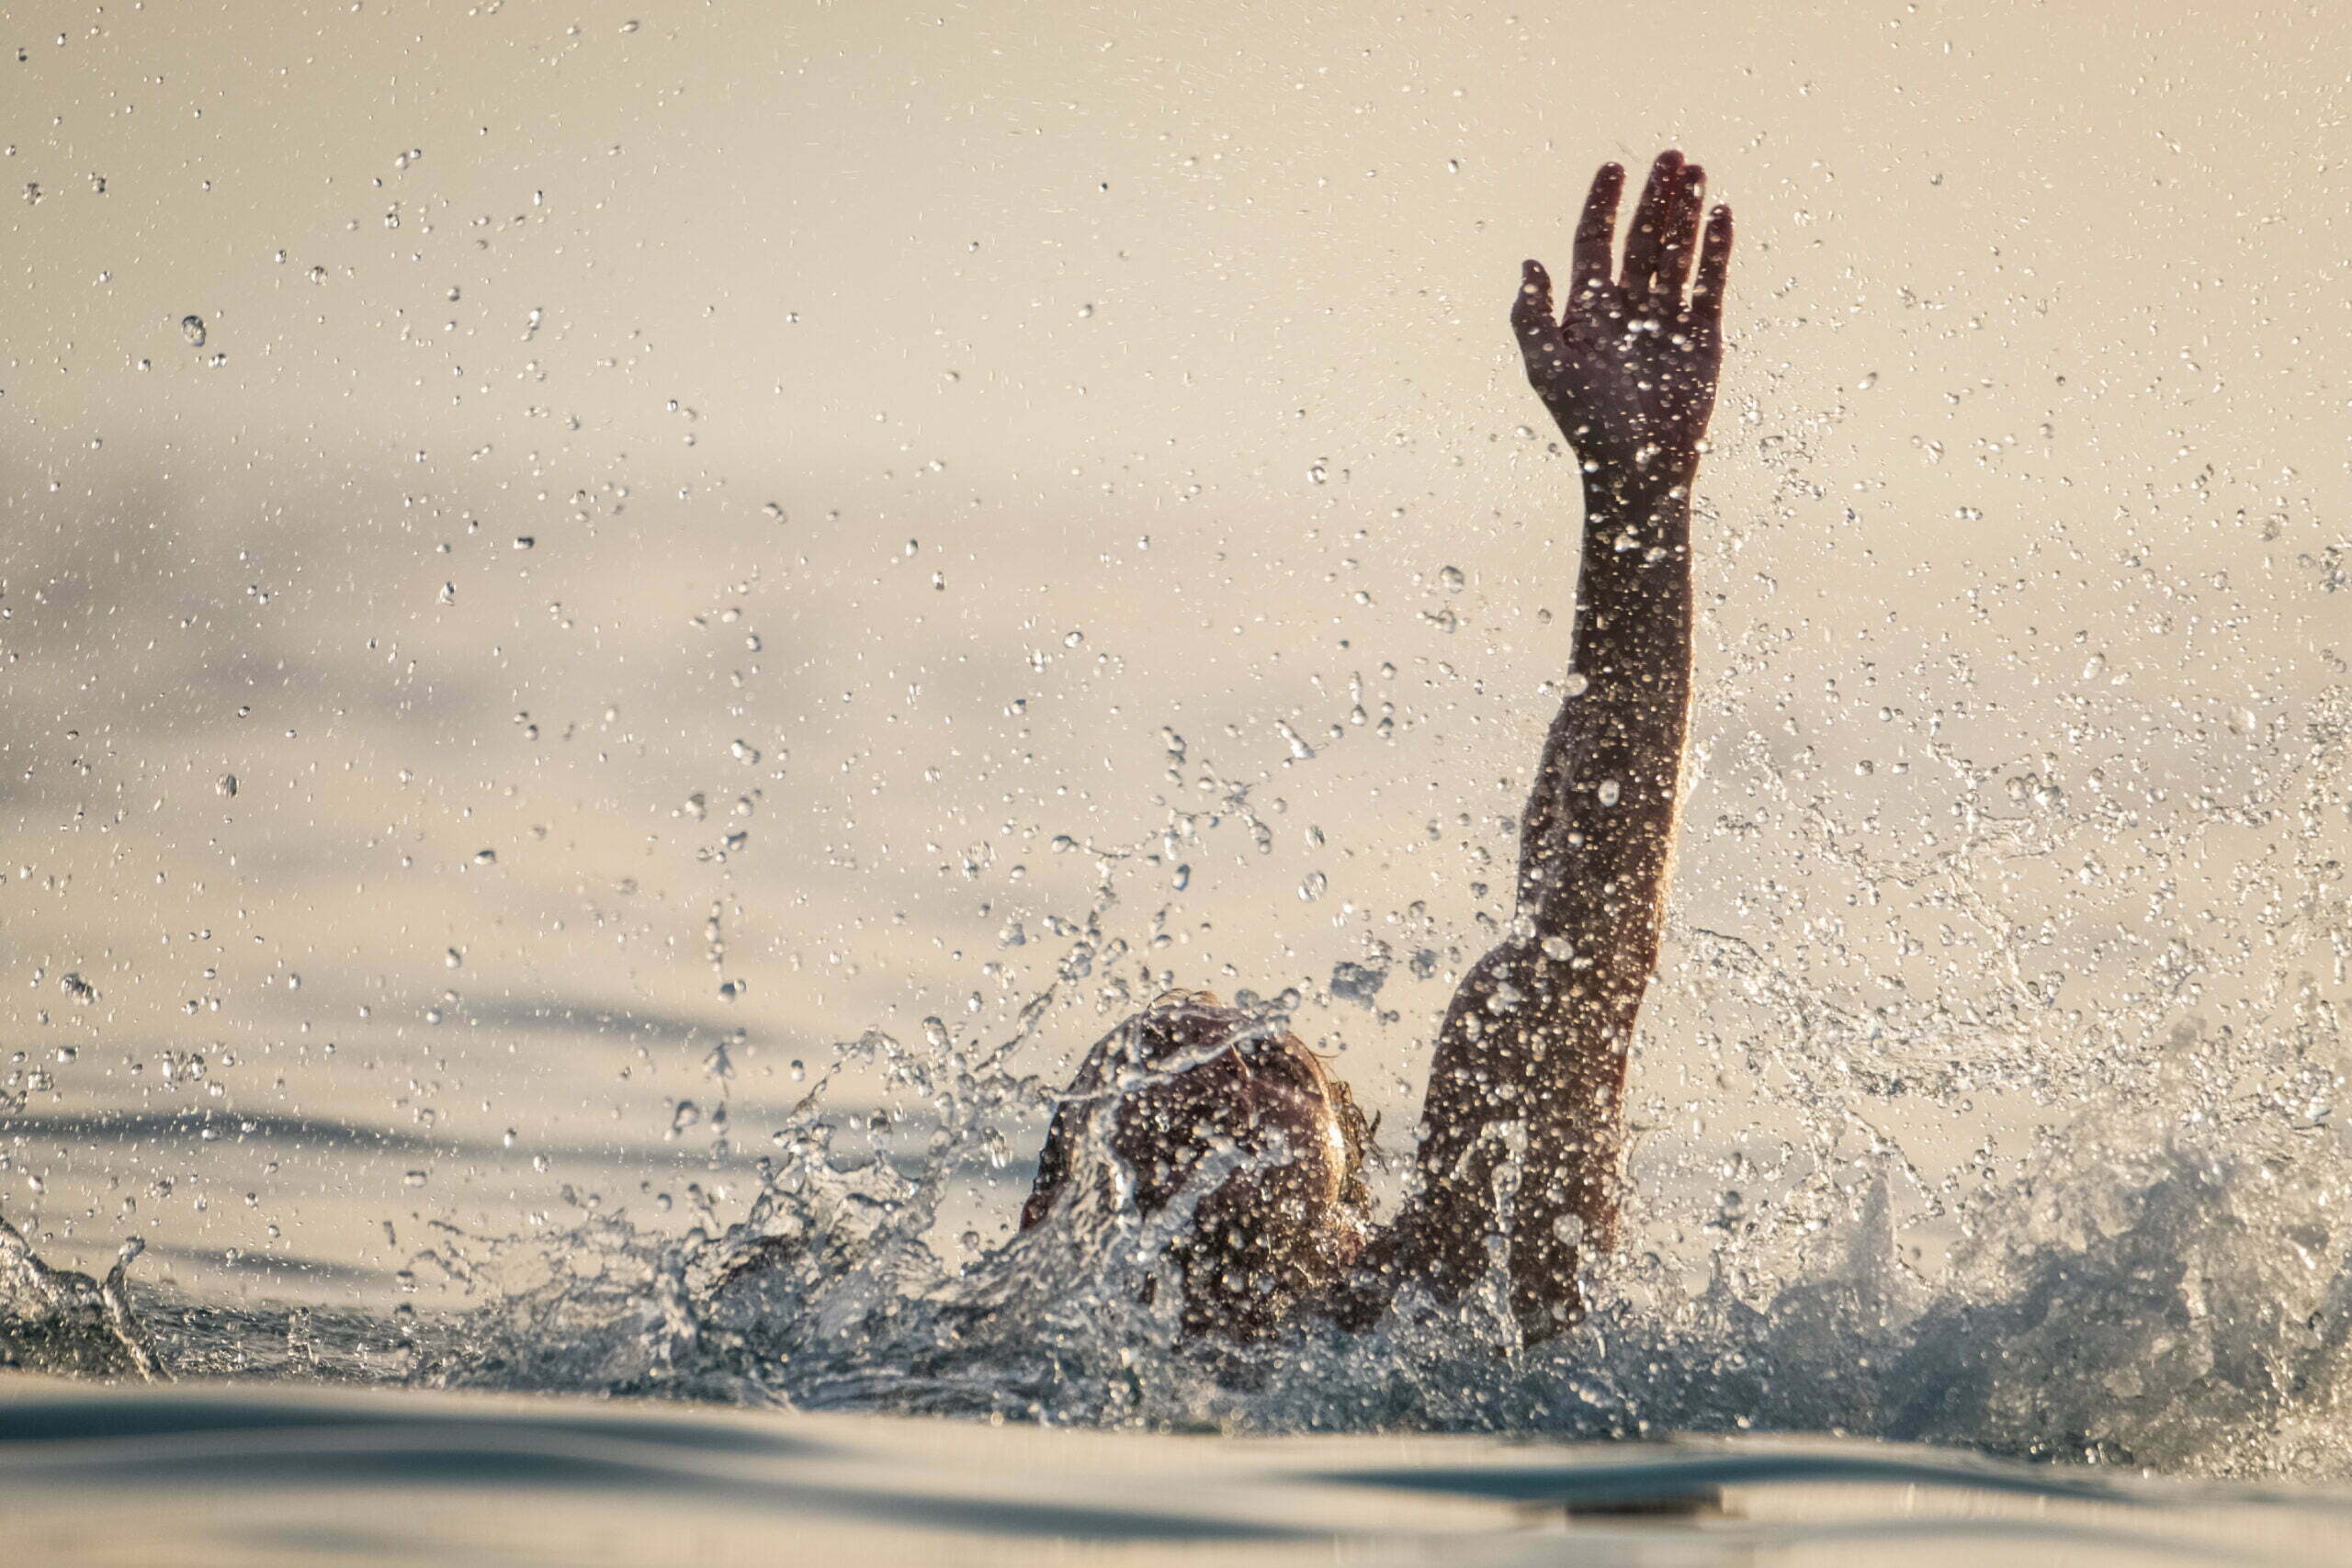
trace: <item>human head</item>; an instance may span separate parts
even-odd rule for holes
[[[1295,1036],[1208,993],[1177,991],[1163,996],[1100,1041],[1082,1062],[1053,1122],[1022,1220],[1023,1231],[1040,1224],[1104,1151],[1126,1169],[1136,1211],[1149,1216],[1182,1198],[1193,1201],[1192,1224],[1169,1250],[1183,1276],[1183,1334],[1249,1340],[1274,1330],[1304,1298],[1335,1282],[1355,1259],[1369,1233],[1369,1193],[1363,1178],[1368,1132],[1348,1089]],[[1195,1179],[1218,1180],[1213,1191],[1193,1192]]]

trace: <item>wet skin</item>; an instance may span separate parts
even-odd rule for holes
[[[1041,1224],[1104,1149],[1125,1168],[1136,1210],[1148,1215],[1182,1198],[1195,1201],[1190,1231],[1170,1249],[1184,1281],[1184,1333],[1252,1340],[1305,1310],[1367,1327],[1408,1280],[1450,1301],[1482,1278],[1499,1236],[1512,1308],[1529,1341],[1552,1336],[1582,1315],[1580,1262],[1614,1246],[1628,1047],[1657,954],[1680,787],[1691,669],[1690,498],[1722,362],[1720,321],[1734,229],[1727,207],[1702,216],[1703,172],[1669,151],[1654,163],[1617,264],[1614,230],[1624,171],[1608,164],[1594,176],[1576,235],[1565,301],[1540,263],[1527,262],[1510,318],[1532,386],[1580,459],[1586,511],[1567,696],[1552,722],[1521,826],[1516,935],[1490,952],[1461,981],[1441,1026],[1423,1107],[1415,1191],[1389,1228],[1372,1227],[1361,1170],[1366,1137],[1347,1089],[1297,1041],[1204,995],[1171,994],[1098,1043],[1080,1067],[1050,1130],[1022,1227]]]

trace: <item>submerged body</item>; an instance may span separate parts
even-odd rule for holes
[[[1086,1056],[1054,1120],[1022,1227],[1044,1224],[1084,1166],[1146,1215],[1189,1201],[1192,1222],[1170,1251],[1185,1285],[1185,1333],[1254,1339],[1306,1309],[1364,1327],[1408,1280],[1448,1300],[1482,1277],[1500,1239],[1515,1315],[1531,1341],[1556,1332],[1581,1315],[1580,1264],[1613,1243],[1627,1054],[1661,931],[1687,724],[1690,658],[1690,492],[1713,400],[1732,226],[1720,206],[1701,228],[1702,173],[1671,151],[1655,163],[1617,268],[1612,245],[1623,170],[1610,164],[1595,176],[1577,231],[1569,299],[1555,315],[1547,274],[1529,261],[1511,318],[1532,385],[1581,460],[1586,510],[1572,663],[1523,817],[1514,933],[1461,981],[1441,1026],[1423,1108],[1415,1190],[1392,1226],[1374,1227],[1361,1171],[1367,1139],[1350,1094],[1295,1039],[1206,996],[1176,992],[1112,1032]]]

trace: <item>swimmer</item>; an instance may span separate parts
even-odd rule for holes
[[[1498,1250],[1514,1314],[1529,1343],[1555,1335],[1582,1316],[1581,1260],[1614,1247],[1629,1044],[1658,952],[1682,773],[1691,671],[1690,492],[1715,392],[1733,221],[1722,205],[1702,219],[1703,172],[1670,150],[1655,160],[1617,264],[1613,241],[1624,170],[1605,164],[1593,179],[1575,239],[1566,297],[1557,310],[1546,269],[1527,261],[1510,318],[1532,387],[1582,463],[1585,518],[1567,694],[1552,723],[1522,820],[1514,932],[1462,979],[1441,1024],[1420,1122],[1415,1189],[1392,1225],[1375,1227],[1363,1175],[1368,1132],[1345,1086],[1297,1038],[1205,993],[1170,993],[1097,1043],[1083,1061],[1050,1126],[1021,1227],[1040,1225],[1082,1180],[1108,1184],[1148,1215],[1181,1200],[1193,1204],[1189,1228],[1169,1249],[1183,1286],[1183,1335],[1256,1340],[1304,1312],[1366,1328],[1408,1282],[1449,1302],[1479,1280]]]

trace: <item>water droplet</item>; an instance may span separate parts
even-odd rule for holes
[[[453,970],[462,967],[465,960],[461,950],[456,947],[449,947],[445,953],[445,966]]]
[[[497,863],[497,856],[494,849],[484,848],[476,852],[472,858],[473,863],[486,866]]]
[[[180,327],[185,338],[193,346],[202,348],[207,343],[207,328],[202,317],[190,313],[182,319]]]
[[[225,797],[234,797],[238,792],[238,781],[234,773],[225,773],[216,783],[217,793]]]
[[[413,1169],[406,1172],[403,1179],[405,1187],[413,1189],[424,1187],[428,1179],[428,1172],[421,1169]]]
[[[1602,807],[1613,807],[1621,799],[1622,788],[1617,780],[1605,780],[1599,784],[1596,790],[1596,796]]]
[[[1465,576],[1460,569],[1450,565],[1442,569],[1439,574],[1440,584],[1449,592],[1460,592],[1465,585]]]

